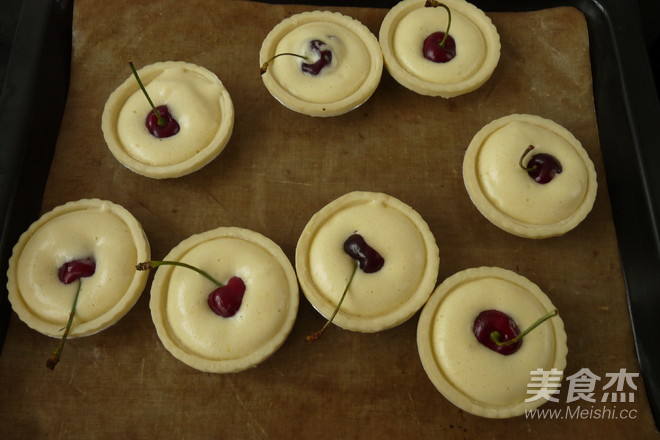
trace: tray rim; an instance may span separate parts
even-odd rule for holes
[[[586,16],[589,35],[595,104],[599,135],[636,348],[637,358],[656,426],[660,428],[660,355],[653,337],[660,336],[660,322],[652,313],[660,308],[660,237],[660,175],[652,172],[660,163],[660,152],[653,146],[660,145],[660,106],[641,29],[641,18],[637,4],[612,0],[505,0],[495,3],[485,0],[470,0],[485,12],[518,12],[572,5]],[[18,236],[40,215],[43,193],[66,101],[70,70],[73,0],[24,0],[0,96],[0,138],[5,140],[0,156],[0,284],[6,285],[7,262]],[[396,0],[357,0],[311,1],[259,0],[270,4],[307,4],[327,7],[344,6],[388,8],[396,4]],[[0,296],[0,349],[5,337],[11,311],[6,293]],[[35,123],[34,114],[49,114],[46,122]]]

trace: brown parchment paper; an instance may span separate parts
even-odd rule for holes
[[[118,324],[97,335],[69,341],[56,371],[46,370],[45,361],[58,342],[32,331],[13,315],[0,361],[0,430],[4,439],[69,438],[277,439],[548,438],[658,438],[640,378],[635,378],[634,402],[601,402],[608,373],[638,371],[598,137],[593,101],[587,26],[582,13],[569,7],[521,13],[490,13],[502,40],[502,58],[492,78],[478,91],[448,100],[419,96],[397,84],[386,72],[370,101],[349,114],[329,119],[315,119],[287,110],[268,94],[259,77],[258,52],[265,35],[283,18],[311,7],[208,0],[141,2],[76,0],[71,89],[43,203],[44,211],[71,200],[96,197],[122,204],[142,222],[157,259],[186,237],[220,226],[239,226],[259,231],[279,243],[292,261],[298,236],[313,213],[338,196],[353,190],[384,191],[413,206],[428,222],[437,239],[441,257],[439,281],[461,269],[492,264],[517,271],[539,285],[557,305],[567,328],[569,351],[566,377],[586,368],[602,378],[593,391],[594,403],[581,399],[569,403],[566,380],[557,403],[543,405],[562,414],[545,420],[525,419],[489,420],[467,414],[452,405],[431,385],[418,358],[415,336],[418,314],[397,328],[375,334],[352,333],[333,326],[317,344],[307,344],[303,339],[325,322],[303,297],[292,334],[278,352],[256,368],[238,374],[218,375],[201,373],[175,360],[159,342],[148,309],[149,285],[136,306]],[[461,168],[463,153],[473,135],[488,121],[514,112],[535,114],[555,120],[574,133],[594,160],[599,178],[598,196],[593,211],[579,227],[563,237],[536,241],[513,237],[490,224],[472,205],[463,186]],[[183,178],[158,181],[135,175],[112,158],[99,128],[105,99],[129,74],[129,59],[139,67],[157,61],[180,60],[201,64],[217,74],[230,92],[237,112],[234,132],[225,151],[204,169]],[[358,18],[377,35],[385,9],[329,8]]]

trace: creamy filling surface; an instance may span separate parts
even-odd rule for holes
[[[362,235],[366,242],[384,257],[385,265],[376,273],[365,273],[358,269],[342,305],[341,313],[361,317],[377,317],[391,312],[407,301],[416,291],[422,279],[426,265],[427,250],[423,238],[415,224],[403,213],[379,200],[373,201],[351,205],[335,213],[326,220],[311,239],[308,265],[310,269],[311,278],[321,294],[332,304],[336,305],[342,294],[353,269],[354,261],[343,249],[344,241],[355,232]]]
[[[524,288],[507,280],[496,278],[481,278],[462,283],[449,292],[438,309],[432,324],[431,343],[436,361],[447,380],[468,397],[485,405],[500,407],[519,404],[529,397],[527,387],[531,377],[530,372],[539,368],[549,371],[554,363],[555,342],[550,321],[545,322],[524,337],[522,346],[516,353],[506,356],[490,350],[478,342],[472,330],[475,319],[480,312],[490,309],[502,311],[512,317],[522,331],[547,312],[539,301]]]
[[[126,224],[122,219],[108,211],[88,209],[68,212],[54,218],[37,230],[26,244],[17,263],[17,283],[24,302],[34,314],[43,320],[55,323],[65,323],[68,319],[77,287],[78,281],[66,285],[59,281],[58,274],[59,267],[69,261],[93,256],[96,262],[96,271],[91,277],[81,278],[81,290],[77,306],[75,322],[88,322],[109,311],[124,295],[133,281],[137,259],[137,252],[131,232]]]
[[[290,56],[282,56],[272,63],[269,70],[275,80],[295,97],[313,103],[327,103],[339,101],[352,95],[361,87],[369,75],[371,67],[371,57],[361,38],[349,28],[336,23],[312,22],[300,25],[284,36],[276,46],[276,53],[293,53],[307,56],[308,60]],[[301,71],[301,63],[313,63],[318,57],[310,49],[311,40],[321,40],[326,48],[332,51],[332,63],[321,70],[318,75],[312,75]]]
[[[457,11],[452,9],[452,20],[449,34],[453,37],[456,43],[456,55],[451,61],[444,63],[437,63],[426,59],[423,55],[423,42],[431,34],[438,31],[445,32],[447,25],[447,12],[442,8],[426,8],[422,7],[414,10],[402,17],[395,29],[392,39],[392,45],[395,56],[406,70],[412,75],[429,82],[440,84],[451,84],[460,82],[474,75],[485,62],[487,46],[483,34],[477,25],[469,18]]]
[[[220,126],[222,117],[220,98],[225,91],[221,84],[198,72],[187,67],[177,66],[167,68],[148,80],[144,79],[145,87],[155,106],[166,105],[173,117],[180,124],[180,130],[176,135],[165,138],[157,138],[151,135],[145,125],[145,119],[152,110],[142,91],[138,88],[126,101],[119,111],[116,130],[120,142],[126,153],[139,162],[153,166],[173,165],[186,161],[204,149],[214,138]]]
[[[503,213],[515,219],[526,223],[540,225],[556,223],[569,218],[578,208],[584,199],[588,186],[588,175],[583,159],[568,141],[554,132],[541,126],[519,121],[513,121],[497,130],[488,137],[481,146],[476,161],[476,170],[484,193],[490,202]],[[535,153],[549,153],[560,161],[563,171],[547,184],[536,183],[519,164],[522,154],[530,144],[536,147],[522,160],[525,165]]]
[[[289,282],[281,266],[270,253],[256,243],[235,237],[221,237],[203,242],[192,248],[182,257],[182,261],[206,271],[224,284],[231,276],[238,276],[244,281],[246,288],[240,309],[233,317],[225,318],[215,314],[207,304],[208,295],[217,287],[211,281],[189,269],[176,267],[172,270],[168,283],[164,284],[166,290],[166,325],[171,335],[181,348],[206,358],[214,360],[225,360],[242,358],[256,351],[270,340],[285,323],[289,306]]]

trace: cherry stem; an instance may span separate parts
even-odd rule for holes
[[[129,65],[133,74],[135,77],[140,88],[144,94],[150,105],[154,113],[157,118],[157,124],[162,127],[166,126],[167,122],[157,109],[147,92],[142,82],[132,61],[129,61]]]
[[[528,171],[532,171],[536,170],[537,166],[537,165],[531,166],[533,167],[528,167],[522,163],[524,159],[535,147],[533,145],[529,145],[525,150],[521,156],[519,162],[520,167],[524,170],[530,172]]]
[[[320,338],[323,333],[333,320],[338,312],[343,302],[349,288],[356,273],[358,267],[358,263],[356,260],[351,274],[339,301],[333,313],[322,328],[313,334],[306,337],[306,342],[312,342]]]
[[[427,0],[424,7],[442,7],[447,11],[448,15],[448,21],[446,30],[443,38],[439,44],[439,47],[444,48],[446,41],[448,37],[451,24],[451,12],[448,6],[435,0]]]
[[[308,58],[307,56],[294,53],[284,52],[286,53],[280,53],[275,55],[271,58],[263,63],[261,67],[260,68],[260,74],[263,75],[267,70],[270,64],[274,59],[285,55],[298,57],[303,59],[308,62]]]
[[[169,265],[182,267],[193,270],[206,278],[215,284],[219,287],[223,287],[225,284],[220,282],[206,272],[194,266],[178,261],[166,261],[168,260],[160,261],[155,260],[153,261],[142,262],[136,265],[136,270],[148,270],[164,265]]]
[[[46,364],[49,369],[53,371],[59,360],[64,346],[73,322],[74,317],[81,288],[81,280],[82,279],[78,278],[78,284],[76,292],[74,298],[68,321],[63,335],[58,346],[48,359]]]
[[[500,339],[502,334],[498,331],[492,331],[490,335],[491,340],[496,344],[501,347],[511,345],[517,342],[533,330],[542,323],[547,320],[559,314],[556,308],[550,312],[540,318],[536,321],[524,331],[518,335],[514,338],[510,340],[502,342]]]

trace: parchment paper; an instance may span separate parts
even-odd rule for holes
[[[582,13],[569,7],[522,13],[490,13],[502,40],[502,58],[492,78],[478,91],[449,100],[419,96],[399,85],[386,73],[372,98],[352,113],[329,119],[315,119],[287,110],[268,94],[259,76],[258,54],[263,38],[281,19],[312,7],[207,0],[142,2],[77,0],[75,4],[73,61],[70,94],[43,203],[44,212],[73,199],[99,197],[124,205],[143,223],[155,258],[161,258],[185,237],[221,226],[238,226],[259,231],[280,244],[292,262],[297,238],[312,214],[338,196],[354,190],[382,191],[397,197],[417,210],[428,221],[440,248],[441,264],[438,282],[461,269],[490,264],[513,270],[536,282],[556,304],[567,328],[569,351],[566,377],[586,368],[601,377],[591,403],[583,399],[568,403],[565,381],[558,402],[542,406],[566,413],[566,409],[628,409],[629,419],[603,417],[489,420],[467,414],[452,405],[432,386],[419,361],[415,339],[418,314],[399,327],[377,334],[352,333],[333,326],[319,342],[309,345],[303,339],[325,322],[302,296],[298,318],[290,336],[281,349],[257,368],[237,374],[219,375],[201,373],[174,359],[159,342],[148,309],[149,285],[135,307],[119,323],[97,335],[68,342],[56,371],[47,370],[44,362],[58,341],[34,332],[13,316],[0,360],[0,428],[5,439],[50,438],[112,439],[121,438],[333,439],[502,438],[657,438],[640,377],[635,379],[634,402],[600,403],[607,373],[638,371],[600,149],[593,100],[587,26]],[[562,237],[537,241],[513,237],[490,224],[472,205],[463,186],[461,168],[463,153],[473,135],[490,120],[515,112],[537,114],[562,124],[580,140],[597,166],[599,189],[594,210],[579,227]],[[204,169],[183,178],[158,181],[136,175],[119,164],[106,147],[99,124],[106,97],[129,75],[128,60],[139,66],[166,59],[199,63],[217,74],[230,92],[237,112],[234,132],[225,151]],[[377,35],[385,9],[329,8],[358,18]]]

